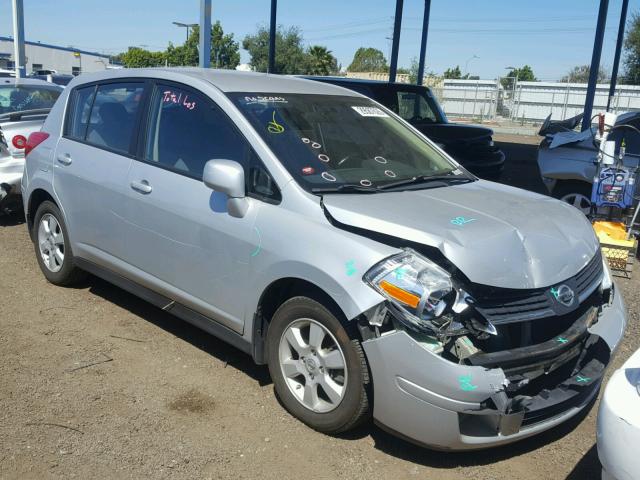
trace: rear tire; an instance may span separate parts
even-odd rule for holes
[[[34,219],[32,235],[37,261],[46,279],[51,283],[61,286],[66,286],[74,284],[86,278],[86,273],[75,266],[68,233],[64,219],[58,207],[52,201],[44,201],[38,208]]]
[[[349,430],[366,420],[369,414],[369,371],[363,350],[358,339],[350,338],[340,321],[320,303],[307,297],[294,297],[282,304],[275,313],[269,326],[266,341],[268,365],[276,393],[286,409],[294,416],[309,426],[324,433],[335,434]]]

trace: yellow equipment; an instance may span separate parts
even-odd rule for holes
[[[632,266],[638,242],[633,236],[628,238],[627,228],[624,222],[604,221],[597,220],[593,222],[593,227],[597,235],[602,248],[603,253],[607,259],[613,274],[630,278]]]

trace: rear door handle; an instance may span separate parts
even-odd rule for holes
[[[152,188],[146,180],[143,180],[139,182],[134,181],[130,183],[131,188],[136,191],[143,194],[147,194],[151,193],[153,189]]]
[[[57,161],[61,164],[67,166],[72,164],[72,160],[71,156],[67,153],[63,154],[61,154],[57,156]]]

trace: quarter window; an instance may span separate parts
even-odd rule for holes
[[[133,136],[136,117],[142,97],[144,86],[140,83],[112,83],[104,85],[100,85],[97,90],[91,111],[85,140],[94,145],[125,153],[129,152]]]
[[[68,134],[73,138],[84,140],[86,134],[87,126],[95,91],[95,86],[76,89],[75,98],[73,104],[74,105],[71,118],[71,122]]]

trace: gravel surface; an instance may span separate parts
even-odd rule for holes
[[[18,216],[0,218],[0,415],[0,478],[152,478],[243,479],[334,478],[357,479],[394,478],[485,479],[600,478],[595,441],[596,405],[579,418],[532,439],[489,451],[457,454],[433,452],[392,437],[371,424],[345,436],[331,437],[315,432],[294,419],[277,403],[267,369],[253,365],[252,358],[121,290],[93,277],[77,288],[59,288],[47,283],[39,270],[24,223]],[[619,286],[626,298],[630,320],[625,339],[613,364],[616,369],[640,344],[639,270],[632,280],[619,280]],[[502,139],[515,161],[531,166],[531,151],[511,139]],[[535,187],[525,184],[533,179],[525,174],[522,186]],[[510,184],[512,171],[510,166],[505,174]]]

